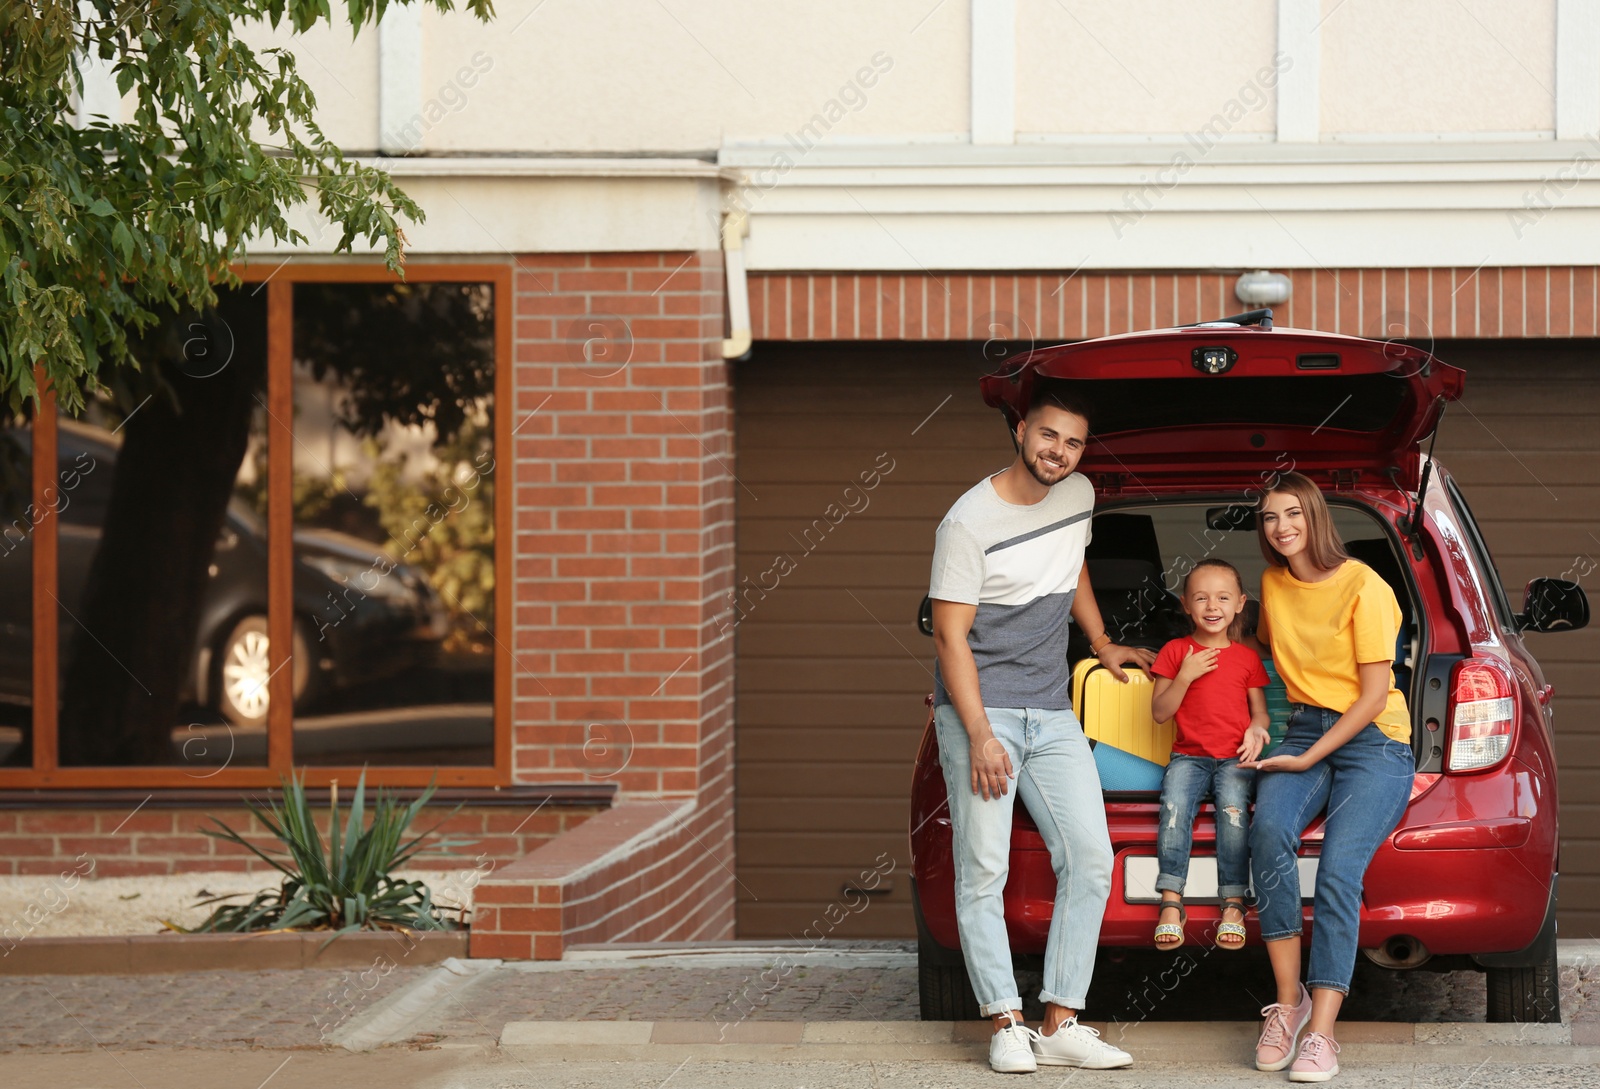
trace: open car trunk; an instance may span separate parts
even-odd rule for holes
[[[1266,561],[1260,552],[1252,512],[1229,500],[1228,494],[1200,490],[1158,499],[1113,501],[1097,509],[1085,561],[1107,631],[1121,644],[1157,650],[1168,641],[1188,634],[1193,628],[1180,602],[1184,576],[1200,559],[1224,559],[1239,569],[1250,601],[1245,614],[1246,630],[1253,630],[1256,598]],[[1402,565],[1394,532],[1381,512],[1357,499],[1333,497],[1330,506],[1335,525],[1351,556],[1373,568],[1394,590],[1403,615],[1395,656],[1395,679],[1417,718],[1414,740],[1420,744],[1428,736],[1417,713],[1423,706],[1415,673],[1425,642],[1416,590]],[[1280,737],[1287,721],[1287,694],[1273,672],[1274,684],[1267,690],[1274,737]],[[1069,667],[1090,656],[1087,637],[1073,625],[1069,641]],[[1153,792],[1116,792],[1129,798],[1153,797]],[[1094,735],[1094,723],[1086,721],[1086,731]],[[1419,768],[1426,754],[1418,747]]]
[[[1465,373],[1412,346],[1309,331],[1218,323],[1157,333],[1143,333],[1039,349],[1014,358],[981,381],[985,402],[1001,410],[1012,429],[1040,386],[1067,390],[1088,404],[1093,440],[1079,465],[1107,493],[1132,494],[1142,487],[1179,483],[1202,486],[1249,485],[1276,470],[1293,468],[1315,478],[1349,484],[1367,478],[1414,490],[1420,480],[1418,442],[1434,431],[1445,404],[1460,397]]]

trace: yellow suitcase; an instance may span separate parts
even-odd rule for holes
[[[1089,739],[1142,758],[1164,767],[1169,761],[1175,734],[1175,724],[1171,721],[1156,723],[1152,715],[1153,682],[1143,669],[1125,665],[1128,683],[1119,682],[1097,659],[1087,658],[1078,662],[1073,671],[1071,693],[1074,712]]]

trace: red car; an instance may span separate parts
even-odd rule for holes
[[[1176,593],[1189,563],[1214,555],[1239,565],[1252,592],[1264,567],[1254,529],[1254,503],[1273,472],[1293,468],[1319,481],[1350,552],[1390,582],[1405,615],[1394,665],[1412,712],[1416,772],[1409,808],[1366,872],[1359,941],[1366,957],[1389,969],[1485,970],[1490,1021],[1559,1021],[1555,929],[1559,844],[1550,690],[1521,633],[1577,629],[1588,622],[1588,600],[1576,584],[1551,578],[1530,581],[1520,613],[1512,609],[1462,492],[1446,470],[1420,449],[1463,388],[1465,374],[1413,346],[1274,327],[1268,310],[1217,322],[1036,349],[1012,359],[981,381],[983,395],[1012,428],[1038,383],[1061,383],[1088,400],[1094,436],[1078,467],[1095,485],[1098,504],[1086,563],[1108,626],[1120,644],[1155,647],[1189,630]],[[915,762],[910,824],[923,1019],[977,1018],[957,936],[948,805],[930,713]],[[1153,791],[1104,794],[1116,864],[1100,945],[1149,949],[1156,917],[1157,794]],[[1056,888],[1049,855],[1024,806],[1017,806],[1004,904],[1013,953],[1021,958],[1043,954]],[[1188,940],[1204,942],[1217,925],[1214,810],[1207,804],[1197,820],[1189,882]],[[1300,861],[1308,934],[1321,819],[1306,832]],[[1088,655],[1087,642],[1076,632],[1068,661]],[[1253,915],[1249,942],[1261,942]]]

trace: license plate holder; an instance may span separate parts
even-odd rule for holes
[[[1158,858],[1146,855],[1126,855],[1123,861],[1124,902],[1156,904],[1161,898],[1154,884],[1160,872]],[[1216,860],[1214,856],[1193,856],[1190,861],[1184,896],[1185,902],[1219,902]],[[1303,903],[1310,901],[1314,894],[1318,860],[1314,857],[1299,857],[1297,863]]]

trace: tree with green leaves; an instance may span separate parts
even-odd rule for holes
[[[389,269],[400,272],[404,262],[402,220],[421,221],[424,213],[382,170],[349,159],[317,126],[315,98],[289,49],[252,49],[238,35],[240,25],[259,21],[299,33],[334,19],[327,0],[7,0],[0,5],[0,377],[13,411],[52,388],[62,413],[75,416],[96,399],[124,420],[116,477],[62,682],[61,749],[63,763],[159,763],[171,759],[168,739],[211,557],[264,378],[264,326],[259,308],[244,305],[232,268],[254,244],[307,242],[286,217],[295,206],[312,206],[341,232],[336,250],[381,246]],[[108,66],[124,99],[124,119],[96,117],[73,123],[87,56]],[[344,0],[344,13],[355,34],[375,24],[394,0]],[[195,366],[195,344],[234,359],[215,372]],[[484,21],[493,16],[491,0],[464,0],[463,6]],[[455,0],[416,0],[448,12]]]
[[[35,394],[36,365],[69,414],[118,367],[139,367],[131,337],[182,311],[199,311],[215,303],[214,284],[232,281],[231,267],[253,243],[306,241],[286,220],[285,210],[310,202],[342,232],[336,248],[348,251],[358,239],[382,247],[391,270],[401,268],[404,238],[397,216],[420,222],[422,211],[379,169],[348,160],[317,126],[315,97],[287,49],[251,49],[236,33],[242,23],[263,22],[303,32],[332,18],[329,0],[83,0],[9,0],[0,6],[0,275],[6,303],[0,337],[0,372],[14,407]],[[73,124],[74,101],[83,92],[80,62],[87,55],[109,64],[130,120],[93,119],[81,129]],[[345,13],[356,34],[379,19],[392,0],[344,0]],[[492,0],[465,0],[465,6],[482,20],[492,17]],[[448,12],[455,0],[418,0]]]

